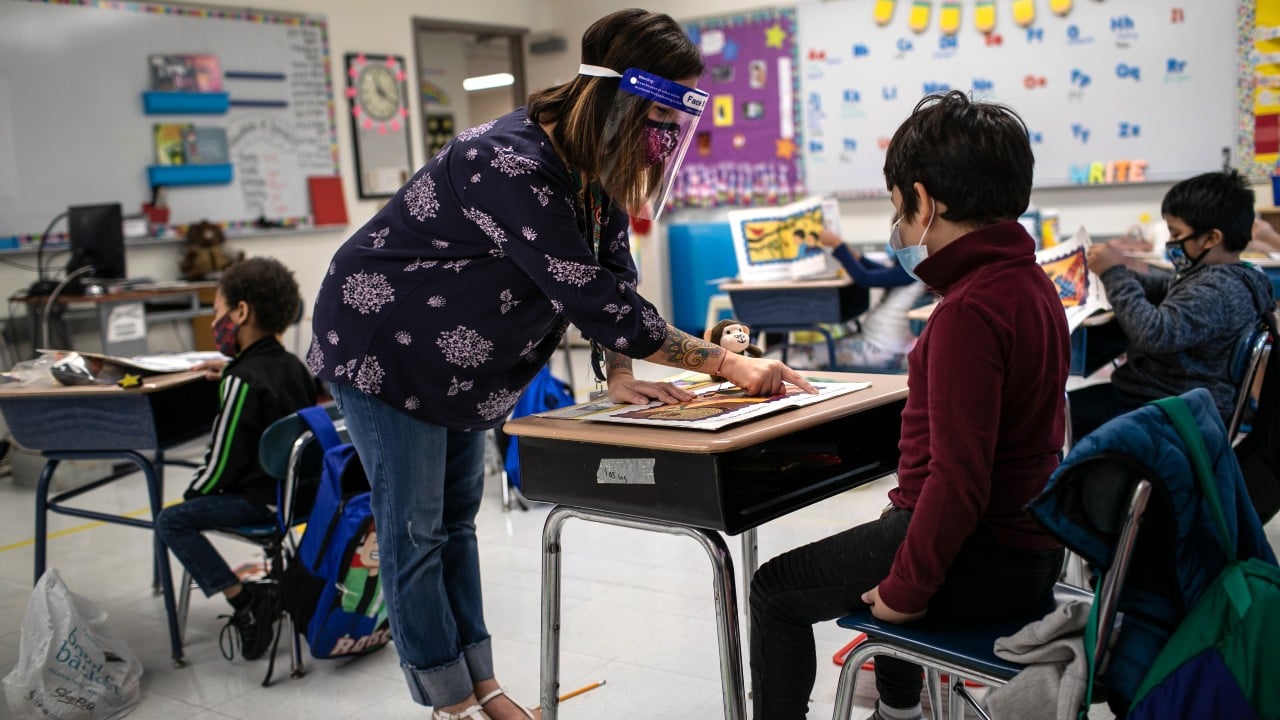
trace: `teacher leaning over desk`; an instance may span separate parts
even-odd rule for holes
[[[708,96],[694,87],[704,68],[699,51],[670,16],[628,9],[597,20],[582,36],[582,63],[572,81],[533,93],[527,107],[460,133],[336,252],[320,290],[308,365],[331,385],[373,487],[373,509],[382,544],[381,563],[395,645],[415,702],[436,707],[435,718],[533,718],[501,693],[493,671],[490,638],[484,622],[474,521],[483,489],[483,431],[503,422],[525,386],[548,360],[571,322],[604,354],[610,398],[617,402],[682,402],[692,395],[667,383],[643,382],[632,375],[632,357],[676,368],[716,372],[753,394],[775,394],[788,382],[812,391],[807,381],[777,361],[736,356],[674,328],[637,291],[637,273],[629,251],[628,215],[653,218],[660,210]]]

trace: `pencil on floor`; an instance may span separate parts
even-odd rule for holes
[[[598,688],[606,684],[606,680],[602,679],[602,680],[590,684],[559,696],[558,702],[563,702],[568,699],[581,695]],[[540,705],[539,708],[534,709],[540,709]]]

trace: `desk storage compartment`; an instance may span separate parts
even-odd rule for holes
[[[776,441],[721,454],[681,453],[521,436],[519,444],[523,490],[530,499],[582,507],[736,534],[799,508],[896,471],[901,410],[903,401],[865,411]],[[601,468],[632,467],[639,469],[626,478],[612,477]]]
[[[525,495],[533,500],[583,507],[704,528],[723,529],[723,514],[718,491],[717,457],[712,455],[646,450],[592,443],[569,442],[524,436],[520,438],[519,447],[522,488]],[[601,468],[654,457],[651,483],[617,483],[599,480]]]
[[[786,514],[796,508],[805,506],[896,472],[899,458],[898,445],[903,401],[881,406],[790,436],[724,455],[718,466],[723,479],[722,503],[726,510],[724,525],[728,532],[737,533]]]
[[[13,436],[22,446],[32,450],[79,450],[156,449],[157,445],[155,425],[148,421],[150,414],[147,395],[139,393],[127,396],[80,396],[70,403],[67,398],[30,396],[5,398],[0,405]]]
[[[745,290],[729,291],[735,317],[755,329],[767,327],[808,326],[817,323],[838,323],[856,317],[868,308],[869,296],[867,288],[855,285],[846,286],[787,289]]]

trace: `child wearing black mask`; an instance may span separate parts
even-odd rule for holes
[[[1244,178],[1234,171],[1205,173],[1174,185],[1163,198],[1161,211],[1171,234],[1164,254],[1174,269],[1138,273],[1126,267],[1120,251],[1106,244],[1094,244],[1088,251],[1088,266],[1102,280],[1117,323],[1127,339],[1127,361],[1113,372],[1111,383],[1087,387],[1070,393],[1073,435],[1077,440],[1111,418],[1158,398],[1181,394],[1200,386],[1210,390],[1225,424],[1230,418],[1238,388],[1230,380],[1230,366],[1235,344],[1255,326],[1262,314],[1274,307],[1272,285],[1264,274],[1239,258],[1250,239],[1256,198]]]
[[[273,624],[280,611],[280,598],[273,585],[242,583],[202,533],[207,530],[273,523],[277,516],[268,506],[276,502],[276,481],[263,470],[259,461],[259,441],[264,430],[277,420],[316,403],[315,381],[302,362],[282,347],[277,337],[296,316],[300,292],[292,273],[274,258],[250,258],[224,270],[215,296],[213,330],[219,350],[233,359],[221,368],[220,407],[203,467],[198,470],[181,504],[166,508],[156,520],[156,531],[207,596],[222,592],[234,609],[223,634],[236,633],[245,660],[263,656],[271,641]],[[235,650],[220,643],[229,660]]]

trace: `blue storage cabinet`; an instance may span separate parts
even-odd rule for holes
[[[679,329],[700,337],[705,328],[708,304],[712,295],[719,293],[716,281],[737,276],[738,270],[731,229],[727,221],[718,223],[674,224],[668,227],[668,254],[672,299],[672,322]]]

